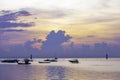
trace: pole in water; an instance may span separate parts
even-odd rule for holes
[[[32,55],[31,53],[30,58],[32,61]]]
[[[106,60],[108,60],[108,54],[106,54]]]

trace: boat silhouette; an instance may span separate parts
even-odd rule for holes
[[[43,61],[55,62],[57,62],[57,58],[52,58],[54,59],[46,59]]]
[[[3,63],[16,63],[20,60],[14,59],[6,59],[1,61]]]
[[[21,61],[16,62],[20,65],[26,65],[31,64],[29,59],[25,59],[22,61]]]
[[[72,59],[74,60],[69,60],[69,62],[74,63],[79,63],[78,59]]]

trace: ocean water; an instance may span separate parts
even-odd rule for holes
[[[50,63],[43,63],[39,64],[38,61],[42,61],[44,59],[34,59],[34,60],[31,65],[19,65],[15,63],[0,63],[0,80],[120,80],[120,58],[112,58],[108,60],[106,60],[102,58],[86,58],[82,59],[79,59],[80,64],[73,64],[67,61],[72,59],[58,59],[58,62]]]

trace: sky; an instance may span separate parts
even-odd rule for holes
[[[120,57],[120,14],[120,1],[118,0],[12,0],[10,3],[10,0],[3,0],[5,1],[0,1],[0,53],[1,57],[24,57],[28,56],[32,54],[36,57],[56,57],[54,56],[63,57],[104,57],[105,53],[109,53],[111,57]]]

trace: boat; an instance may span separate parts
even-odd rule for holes
[[[55,59],[47,59],[43,61],[46,61],[53,62],[57,62],[57,58],[53,58]]]
[[[50,61],[40,61],[37,63],[50,63]]]
[[[16,63],[20,60],[14,59],[5,59],[7,60],[3,60],[0,62],[5,63]]]
[[[74,63],[79,63],[78,59],[72,59],[74,60],[69,60],[69,62]]]
[[[16,62],[20,65],[26,65],[31,64],[29,59],[25,59],[22,61],[21,61]]]

